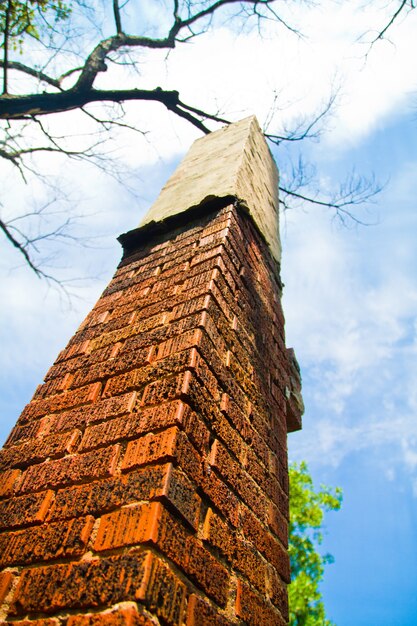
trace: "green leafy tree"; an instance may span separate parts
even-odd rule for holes
[[[70,14],[70,8],[61,0],[6,0],[0,3],[0,31],[3,35],[0,47],[3,51],[2,57],[3,77],[3,95],[8,94],[8,70],[13,68],[13,63],[9,59],[9,50],[23,52],[22,47],[25,35],[40,41],[40,33],[46,29],[51,29],[59,21],[68,18]]]
[[[312,478],[305,462],[291,464],[289,469],[290,479],[290,506],[289,551],[291,564],[292,580],[289,590],[290,626],[331,626],[332,622],[326,618],[324,605],[319,586],[323,577],[325,564],[333,562],[333,558],[330,554],[322,555],[318,549],[323,539],[323,517],[325,512],[339,510],[342,502],[342,492],[340,488],[332,489],[322,485],[317,492],[314,487]]]

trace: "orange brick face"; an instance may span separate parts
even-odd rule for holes
[[[290,581],[287,550],[288,494],[286,447],[286,418],[294,422],[294,402],[289,406],[288,396],[300,390],[284,343],[278,268],[249,218],[229,205],[187,224],[174,224],[169,234],[152,233],[130,246],[114,277],[67,347],[62,351],[20,417],[0,455],[0,609],[7,623],[23,626],[205,626],[279,626],[288,620],[286,584]]]

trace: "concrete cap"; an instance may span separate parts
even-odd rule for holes
[[[143,226],[155,222],[161,222],[174,215],[182,213],[196,207],[201,207],[204,203],[229,196],[235,197],[249,213],[266,241],[274,258],[279,262],[281,255],[278,220],[279,205],[278,200],[278,171],[263,134],[254,115],[240,121],[226,126],[195,141],[181,163],[163,188],[159,196],[146,215],[139,226]]]

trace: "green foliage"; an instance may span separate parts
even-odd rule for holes
[[[332,489],[322,485],[319,491],[315,491],[312,479],[305,462],[291,464],[289,469],[290,481],[290,506],[289,551],[291,563],[292,581],[289,587],[290,626],[331,626],[332,622],[325,617],[325,609],[319,588],[319,584],[323,577],[324,565],[333,561],[331,555],[321,555],[318,551],[318,547],[322,542],[322,528],[324,512],[340,509],[342,498],[342,492],[340,488]]]
[[[54,24],[69,17],[71,10],[68,4],[61,0],[8,0],[0,4],[0,27],[3,37],[0,47],[4,47],[6,39],[5,35],[7,29],[7,42],[9,47],[15,50],[17,49],[21,50],[25,35],[39,40],[40,31],[44,29],[52,29]]]

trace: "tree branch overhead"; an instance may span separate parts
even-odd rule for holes
[[[165,50],[169,52],[228,20],[239,20],[242,26],[253,20],[258,26],[261,20],[272,20],[280,27],[300,36],[296,26],[290,23],[282,10],[288,3],[282,0],[165,0],[167,11],[153,27],[129,16],[129,9],[141,7],[137,0],[112,0],[103,30],[96,22],[98,14],[94,3],[90,6],[82,0],[44,0],[40,1],[8,0],[0,4],[0,23],[3,34],[0,56],[3,90],[0,100],[0,122],[3,126],[3,138],[0,142],[0,158],[12,165],[24,180],[37,171],[32,157],[37,153],[58,153],[73,158],[95,159],[95,149],[104,142],[103,134],[114,128],[137,130],[117,112],[126,102],[146,102],[160,105],[174,115],[183,119],[203,133],[208,133],[219,124],[227,124],[230,120],[220,112],[206,109],[182,98],[178,90],[142,82],[140,73],[141,53]],[[77,109],[95,122],[98,136],[84,152],[70,147],[47,130],[49,116],[63,115]],[[266,137],[275,145],[320,137],[322,119],[335,103],[333,96],[320,113],[288,130],[266,132]],[[8,229],[7,221],[2,221],[0,228],[10,244],[19,249],[32,269],[37,268],[33,248],[28,247],[21,233]],[[297,188],[285,187],[286,196],[334,209],[338,212],[348,211],[349,200],[343,199],[343,204],[316,198]],[[135,83],[117,79],[109,72],[109,78],[102,79],[103,72],[127,65],[136,71]],[[89,25],[82,30],[78,20],[81,14]],[[25,131],[36,128],[41,138],[36,145],[37,137]],[[97,105],[101,105],[106,114],[97,113]],[[136,33],[131,24],[139,25]],[[310,0],[298,0],[307,4]],[[114,112],[107,114],[107,108]]]

